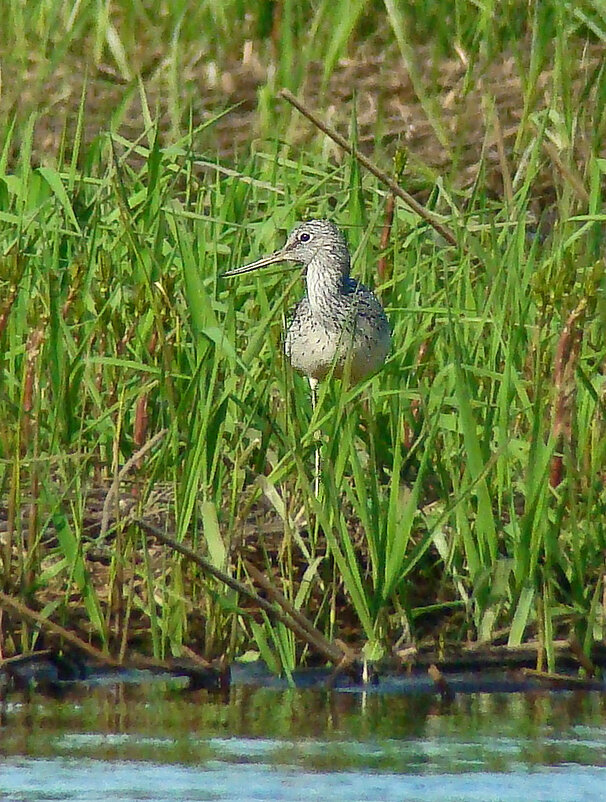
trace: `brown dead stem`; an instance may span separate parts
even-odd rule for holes
[[[32,436],[32,427],[33,423],[32,414],[35,404],[36,384],[37,376],[36,369],[45,334],[47,321],[43,320],[38,327],[31,332],[26,343],[25,356],[25,373],[22,405],[23,409],[23,414],[21,432],[21,452],[25,453]]]
[[[212,576],[220,582],[251,601],[258,608],[264,610],[271,620],[278,620],[298,637],[327,659],[334,662],[340,661],[343,657],[342,649],[326,640],[323,635],[306,620],[304,626],[301,621],[302,614],[298,613],[294,617],[281,606],[276,606],[249,588],[243,583],[212,565],[213,564],[184,544],[167,535],[157,527],[142,519],[138,519],[134,522],[144,531],[183,556],[189,561],[197,565],[205,575]],[[276,599],[279,592],[271,585],[273,598]],[[264,587],[267,593],[267,583]]]
[[[301,101],[294,96],[288,89],[281,89],[277,96],[285,99],[320,130],[336,143],[346,152],[351,155],[367,170],[390,189],[393,194],[401,199],[406,205],[410,209],[429,225],[452,246],[457,246],[457,239],[449,227],[442,223],[440,219],[421,204],[407,192],[395,181],[363,154],[357,150],[342,136],[335,130],[326,124]]]
[[[555,488],[562,482],[564,470],[563,452],[572,448],[573,424],[576,396],[575,374],[583,338],[583,330],[582,325],[587,307],[587,299],[583,298],[569,316],[559,338],[554,359],[554,381],[555,395],[553,405],[553,413],[552,434],[556,442],[556,452],[553,456],[550,471],[550,485]]]
[[[18,284],[13,284],[10,288],[2,309],[0,312],[0,337],[1,337],[6,328],[10,314],[12,308],[18,295]]]
[[[384,222],[380,242],[380,247],[382,254],[378,263],[377,270],[379,279],[383,281],[388,278],[389,266],[388,260],[384,253],[388,246],[390,241],[394,217],[395,205],[395,197],[393,193],[389,193],[386,200]]]
[[[116,661],[63,627],[53,622],[39,613],[31,609],[16,599],[0,591],[0,607],[11,612],[53,634],[60,637],[64,641],[102,664],[113,666],[120,665]]]

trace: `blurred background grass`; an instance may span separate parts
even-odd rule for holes
[[[600,3],[342,2],[63,3],[5,2],[0,37],[2,80],[0,99],[0,511],[3,587],[120,655],[133,645],[163,656],[192,643],[209,655],[254,647],[275,669],[288,669],[307,656],[284,629],[238,607],[232,592],[207,582],[159,547],[146,548],[132,517],[145,516],[207,553],[216,566],[241,575],[241,557],[252,557],[328,635],[346,637],[375,657],[397,643],[500,639],[515,645],[538,633],[552,668],[554,639],[574,633],[586,649],[604,637],[604,352],[603,247],[604,13]],[[328,216],[345,229],[354,255],[354,274],[378,289],[393,324],[394,351],[380,375],[351,390],[326,382],[313,418],[305,381],[292,374],[281,353],[284,311],[302,292],[297,274],[265,274],[226,285],[219,273],[276,247],[296,220]],[[378,247],[386,206],[386,190],[275,96],[283,85],[296,92],[398,179],[456,232],[460,247],[450,248],[399,204],[386,247]],[[8,650],[39,644],[41,635],[24,624],[3,627]],[[324,464],[320,499],[311,490],[315,436],[321,437]],[[122,492],[108,505],[106,489],[133,457]],[[138,458],[139,450],[163,429],[161,442]]]

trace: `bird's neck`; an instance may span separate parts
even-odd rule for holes
[[[317,257],[310,262],[307,268],[306,275],[307,294],[312,312],[324,316],[335,308],[343,292],[344,282],[345,277],[340,267],[328,260]]]

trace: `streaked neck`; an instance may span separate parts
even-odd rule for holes
[[[311,309],[316,314],[325,315],[335,310],[343,293],[344,281],[344,275],[339,265],[332,259],[328,259],[320,254],[312,260],[307,268],[306,275],[307,293]]]

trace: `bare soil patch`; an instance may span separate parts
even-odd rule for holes
[[[416,49],[422,75],[427,76],[425,102],[421,101],[396,46],[373,39],[352,48],[351,56],[340,61],[323,92],[321,62],[308,63],[304,85],[297,94],[345,136],[348,132],[355,93],[361,149],[388,165],[397,149],[404,149],[411,157],[439,174],[452,172],[459,187],[473,183],[482,163],[487,169],[486,181],[500,194],[502,173],[498,149],[499,139],[504,143],[510,171],[515,172],[515,144],[522,125],[526,131],[523,146],[534,129],[529,115],[556,106],[557,78],[550,68],[541,72],[534,86],[523,86],[525,66],[517,62],[512,53],[504,52],[490,63],[469,65],[464,53],[436,64],[425,46]],[[272,82],[275,64],[262,60],[252,42],[240,57],[221,65],[208,61],[198,48],[182,54],[178,104],[169,88],[169,68],[161,53],[140,52],[137,58],[149,109],[157,114],[165,143],[186,132],[190,107],[195,126],[204,123],[230,107],[238,106],[208,128],[200,138],[200,147],[228,162],[248,153],[256,140],[273,134],[263,130],[258,111],[258,92]],[[4,67],[0,109],[0,121],[14,115],[22,123],[36,110],[35,155],[41,163],[55,160],[66,129],[68,153],[85,81],[85,143],[107,130],[114,114],[118,132],[132,142],[144,133],[144,119],[137,82],[125,84],[109,65],[87,68],[83,56],[69,53],[51,74],[45,75],[45,65],[32,57],[26,69],[19,71],[8,62]],[[590,112],[593,106],[592,83],[605,55],[602,44],[581,47],[581,43],[570,43],[570,58],[574,68],[573,90]],[[563,159],[582,170],[590,151],[589,142],[601,123],[588,113],[582,117],[587,129],[578,129],[575,143],[557,143]],[[276,100],[278,113],[292,115],[287,140],[294,146],[305,146],[318,133],[283,103]],[[18,158],[19,142],[14,143],[12,157]],[[331,154],[337,161],[343,156],[335,149]],[[432,124],[432,107],[439,125]]]

